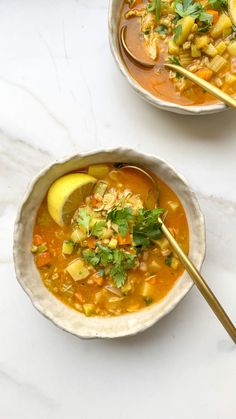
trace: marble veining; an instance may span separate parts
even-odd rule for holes
[[[107,0],[92,2],[81,0],[43,0],[39,2],[2,0],[0,10],[0,249],[0,418],[7,419],[72,419],[111,418],[118,419],[152,417],[158,416],[162,419],[235,419],[236,352],[227,335],[194,287],[173,312],[148,331],[132,338],[113,341],[82,341],[58,329],[37,313],[15,279],[12,257],[12,234],[17,209],[28,184],[39,170],[58,157],[98,147],[128,146],[138,150],[154,153],[172,163],[188,180],[196,192],[206,220],[207,251],[202,273],[232,318],[236,321],[235,303],[236,299],[236,226],[235,113],[231,111],[205,117],[186,117],[164,113],[143,102],[130,88],[117,69],[109,49],[107,23]]]

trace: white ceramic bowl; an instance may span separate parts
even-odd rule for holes
[[[185,106],[177,104],[162,100],[156,97],[143,88],[131,75],[128,70],[121,56],[118,38],[118,31],[120,15],[121,11],[121,6],[124,0],[109,0],[109,14],[108,18],[109,30],[109,39],[111,50],[119,69],[125,77],[136,92],[144,99],[156,107],[164,110],[181,114],[192,115],[197,115],[215,113],[229,108],[226,105],[222,104],[191,106]]]
[[[186,272],[180,277],[171,291],[158,303],[152,305],[140,311],[115,317],[88,317],[66,306],[47,290],[43,283],[34,263],[34,259],[31,253],[32,232],[37,211],[51,184],[58,178],[69,172],[91,164],[105,162],[124,162],[143,166],[155,173],[174,190],[180,199],[186,211],[190,232],[190,256],[196,267],[200,270],[205,254],[205,231],[204,220],[195,195],[182,176],[171,166],[156,156],[141,153],[128,149],[119,148],[95,151],[71,156],[55,162],[40,172],[32,182],[27,191],[19,210],[15,224],[14,239],[14,260],[17,279],[30,298],[34,306],[44,315],[62,329],[84,338],[101,337],[111,338],[135,334],[151,326],[174,308],[179,301],[183,298],[193,285],[192,281]]]

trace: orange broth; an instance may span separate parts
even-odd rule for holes
[[[75,309],[88,315],[96,315],[100,316],[117,315],[136,311],[158,302],[169,292],[183,272],[183,267],[172,252],[167,241],[163,236],[149,247],[141,249],[137,252],[136,264],[134,268],[127,271],[127,275],[123,286],[119,288],[108,273],[99,278],[97,274],[99,269],[89,266],[90,272],[88,277],[79,281],[75,281],[66,270],[69,264],[78,258],[88,245],[88,239],[76,244],[72,255],[66,255],[61,252],[64,240],[70,240],[72,232],[72,225],[61,227],[55,223],[48,212],[47,203],[47,197],[45,197],[38,211],[33,232],[33,245],[36,249],[38,244],[46,244],[51,260],[45,265],[37,268],[46,287],[51,292],[64,303]],[[182,205],[175,193],[160,179],[156,177],[160,194],[158,206],[168,211],[166,223],[186,253],[189,248],[189,234],[186,216]],[[150,187],[146,178],[140,173],[133,173],[128,170],[120,171],[115,169],[113,165],[109,165],[109,174],[102,179],[107,183],[108,191],[117,189],[121,192],[128,189],[132,200],[145,200]],[[135,254],[136,250],[132,243],[122,244],[117,243],[117,249]],[[94,240],[104,246],[109,246],[108,239],[96,239]],[[114,293],[107,289],[107,286],[119,291]],[[94,198],[87,197],[87,202],[94,202]],[[116,231],[109,240],[118,236]],[[35,258],[36,264],[38,255],[36,250]]]

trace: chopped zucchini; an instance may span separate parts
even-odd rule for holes
[[[230,55],[232,56],[236,56],[236,41],[232,41],[229,45],[227,49]]]
[[[227,62],[224,58],[219,55],[216,55],[211,61],[209,65],[209,68],[216,73],[220,71],[227,63]]]
[[[176,45],[178,46],[182,45],[186,41],[188,37],[191,32],[193,26],[195,22],[195,19],[191,16],[186,16],[181,19],[178,22],[176,26],[176,28],[180,26],[180,24],[182,28],[175,40]]]
[[[203,35],[201,36],[196,36],[195,41],[195,45],[197,49],[201,49],[207,47],[207,46],[209,42],[209,37],[207,35]]]
[[[211,43],[205,48],[204,49],[205,54],[206,54],[211,57],[215,57],[218,53],[217,49],[214,47],[212,43]]]
[[[197,48],[195,44],[191,44],[191,54],[193,58],[196,58],[201,56],[201,52],[200,49]]]
[[[177,46],[173,39],[174,38],[171,38],[168,43],[168,50],[169,54],[174,55],[178,55],[179,53],[179,46]]]
[[[71,240],[75,243],[78,243],[84,241],[86,238],[86,233],[81,230],[82,229],[77,228],[72,232],[71,236]]]
[[[88,277],[90,273],[89,271],[82,260],[79,258],[72,262],[67,266],[66,270],[71,276],[75,281],[79,281],[84,279]]]
[[[232,23],[230,18],[226,14],[222,13],[219,18],[215,25],[213,27],[211,32],[211,36],[214,38],[218,38],[222,35],[224,30],[226,30],[230,28],[232,28]]]
[[[109,166],[108,166],[104,164],[97,164],[95,165],[90,165],[88,169],[88,174],[98,179],[101,179],[108,175],[109,171]]]
[[[90,304],[86,303],[88,304],[83,304],[83,308],[85,315],[89,317],[90,316],[94,314],[95,312],[95,310],[96,308],[94,304]]]
[[[95,186],[93,193],[96,194],[101,195],[99,196],[103,197],[105,193],[108,186],[108,184],[106,182],[102,181],[98,181]]]
[[[66,240],[68,241],[64,241],[62,247],[62,253],[67,255],[71,255],[73,253],[74,247],[74,242],[70,241]]]

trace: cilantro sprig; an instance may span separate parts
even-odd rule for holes
[[[103,231],[106,226],[106,222],[104,221],[99,221],[95,223],[92,229],[91,234],[93,236],[100,238],[100,235],[101,237]]]
[[[88,249],[84,250],[82,254],[84,259],[90,264],[95,267],[106,268],[110,265],[109,274],[113,279],[118,289],[124,285],[127,275],[128,270],[135,267],[135,262],[137,255],[127,252],[122,249],[109,249],[108,247],[97,244],[95,251]]]
[[[157,208],[152,210],[142,209],[139,210],[136,222],[133,227],[133,241],[136,246],[141,246],[145,248],[150,247],[152,240],[156,240],[161,238],[162,234],[161,225],[158,221],[158,217],[162,214],[164,210],[160,208]]]
[[[207,13],[200,2],[196,2],[193,0],[175,0],[174,3],[174,9],[177,14],[181,17],[190,16],[194,18],[195,19],[197,19],[204,24],[204,30],[209,30],[213,20],[213,18],[212,14]],[[220,2],[225,0],[209,0],[214,2],[218,1]]]
[[[150,4],[148,4],[147,9],[148,12],[155,12],[156,17],[157,21],[159,21],[161,16],[161,0],[152,0]]]
[[[118,230],[122,237],[124,238],[126,235],[128,231],[129,227],[129,222],[134,220],[133,209],[128,207],[125,207],[121,209],[116,209],[116,208],[107,213],[107,219],[112,221],[112,222],[118,226]]]
[[[89,235],[89,231],[90,227],[89,225],[90,223],[91,217],[87,212],[86,208],[81,208],[80,207],[79,212],[77,219],[77,223],[82,226],[83,226],[85,230],[87,235]]]

